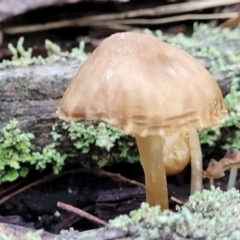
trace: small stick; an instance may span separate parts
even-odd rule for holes
[[[23,33],[27,33],[51,30],[54,29],[58,29],[66,27],[77,27],[75,26],[81,27],[85,26],[94,27],[103,27],[113,29],[120,31],[131,31],[135,29],[129,26],[111,22],[107,21],[99,21],[101,22],[93,21],[88,21],[84,20],[81,18],[76,18],[76,19],[57,21],[53,22],[49,22],[45,24],[36,24],[24,26],[13,26],[7,27],[2,30],[4,34],[14,35],[15,34]]]
[[[185,203],[185,202],[173,196],[171,196],[171,200],[181,205],[184,205]]]
[[[59,175],[54,174],[50,174],[41,179],[40,179],[25,186],[19,189],[0,199],[0,205],[2,204],[11,198],[27,190],[32,187],[51,181],[64,176],[68,174],[73,174],[81,172],[83,172],[100,175],[104,175],[109,177],[113,179],[116,178],[120,179],[122,181],[137,185],[141,187],[145,188],[145,185],[134,180],[129,179],[118,174],[107,172],[97,168],[98,169],[86,169],[80,168],[78,169],[65,171],[58,174]]]
[[[68,174],[73,174],[79,172],[80,172],[84,169],[80,168],[82,169],[78,169],[66,171],[59,174],[58,175],[54,174],[50,174],[46,176],[45,177],[35,181],[13,192],[6,196],[1,199],[0,200],[0,205],[2,204],[11,198],[25,191],[34,186],[35,186],[51,181],[61,177]]]
[[[65,203],[59,202],[58,201],[57,206],[60,208],[76,214],[93,222],[99,225],[106,226],[107,224],[108,223],[86,212],[71,205]]]
[[[239,0],[205,0],[201,1],[196,1],[181,3],[165,5],[166,6],[160,6],[152,8],[126,11],[121,13],[105,14],[86,17],[83,17],[82,20],[93,21],[97,21],[95,22],[109,20],[124,19],[135,18],[145,16],[143,17],[149,16],[153,17],[166,15],[173,14],[177,14],[206,9],[218,7],[222,6],[226,6],[239,3]]]
[[[226,28],[234,29],[235,28],[240,24],[240,13],[239,11],[238,16],[231,18],[225,21],[219,25],[219,27]]]
[[[232,18],[238,16],[238,13],[236,12],[230,12],[226,13],[220,13],[200,14],[188,14],[176,16],[162,18],[150,19],[129,19],[117,20],[113,20],[112,23],[124,25],[153,25],[164,24],[168,23],[184,21],[191,20],[206,20],[219,19],[223,19]]]
[[[101,176],[105,176],[109,177],[113,179],[117,179],[123,182],[125,182],[136,185],[143,188],[146,188],[144,184],[141,183],[131,179],[125,177],[118,173],[113,173],[105,171],[101,169],[95,169],[97,170],[93,170],[93,173],[97,174]],[[89,173],[91,172],[89,171],[88,171]]]
[[[25,26],[15,26],[17,27],[12,26],[4,28],[3,31],[6,34],[15,34],[33,32],[44,31],[52,29],[57,29],[65,27],[88,26],[103,27],[112,28],[118,30],[122,30],[129,31],[135,29],[126,25],[153,25],[164,24],[174,22],[190,20],[202,20],[221,19],[225,19],[232,18],[238,16],[238,12],[230,12],[228,13],[223,13],[201,14],[188,14],[182,15],[163,18],[149,19],[120,19],[109,21],[99,21],[101,22],[93,21],[87,21],[82,18],[77,18],[75,19],[51,22],[44,24],[37,24]]]
[[[23,181],[20,181],[15,184],[10,186],[9,187],[2,190],[0,190],[0,196],[1,196],[7,193],[8,192],[9,192],[23,183]]]

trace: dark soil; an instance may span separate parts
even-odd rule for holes
[[[5,222],[29,226],[29,224],[37,228],[42,228],[53,233],[57,233],[64,228],[73,227],[82,231],[83,230],[91,229],[97,226],[85,219],[82,219],[74,214],[61,210],[57,208],[57,202],[59,201],[70,204],[74,206],[82,209],[106,221],[119,215],[130,211],[139,207],[140,203],[145,200],[145,189],[134,185],[113,180],[106,177],[100,177],[93,174],[85,173],[78,173],[74,174],[69,174],[49,182],[33,187],[10,199],[0,206],[0,213],[3,217],[0,218],[0,222]],[[129,166],[123,165],[116,167],[123,175],[127,176],[133,173],[133,179],[143,182],[142,168],[138,165],[133,165]],[[29,182],[37,180],[35,175],[40,175],[36,173],[28,177],[20,186],[24,186]],[[9,186],[2,186],[2,190],[8,187]],[[8,216],[16,216],[10,218]],[[38,178],[45,176],[38,176]]]
[[[9,223],[36,228],[43,228],[48,231],[54,233],[58,233],[63,229],[71,227],[81,231],[99,227],[97,225],[74,214],[57,208],[57,202],[60,201],[84,210],[98,217],[103,220],[107,221],[121,214],[128,213],[132,210],[136,209],[140,206],[141,202],[145,201],[145,189],[132,184],[120,182],[107,177],[102,177],[87,173],[83,173],[68,174],[46,183],[40,184],[25,191],[11,198],[0,206],[0,222]],[[169,197],[174,196],[180,200],[187,201],[189,194],[189,166],[181,174],[168,178],[168,183]],[[143,183],[144,181],[143,172],[140,164],[131,165],[129,164],[122,164],[104,170],[111,172],[115,172],[120,173],[125,176]],[[44,177],[44,174],[34,173],[26,178],[17,188],[18,189],[25,186],[29,183]],[[225,190],[226,186],[228,173],[225,177],[216,181],[216,185]],[[1,187],[0,192],[9,188],[12,184],[8,184]],[[176,204],[170,200],[170,208],[174,211]],[[208,188],[209,184],[207,180],[204,180],[204,188]],[[239,186],[239,181],[236,186]],[[10,191],[14,192],[16,189]]]

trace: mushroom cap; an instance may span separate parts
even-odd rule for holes
[[[221,163],[215,160],[216,159],[211,159],[206,170],[206,171],[203,172],[203,178],[213,178],[215,179],[220,178],[226,175],[224,173],[224,169],[223,169],[221,164],[219,164]]]
[[[240,152],[237,148],[233,148],[233,149],[228,150],[222,159],[219,161],[222,166],[225,170],[232,167],[236,167],[239,168],[240,166]]]
[[[185,132],[190,128],[196,128],[200,130],[206,127],[218,125],[221,119],[227,112],[223,105],[222,94],[216,82],[207,70],[195,59],[187,53],[164,42],[152,36],[146,34],[133,32],[115,33],[107,38],[99,45],[82,65],[68,87],[62,98],[57,114],[62,119],[67,121],[88,120],[100,120],[116,126],[124,130],[126,134],[137,134],[143,137],[150,135],[170,135],[175,132]]]

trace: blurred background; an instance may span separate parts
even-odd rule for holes
[[[33,1],[29,0],[20,1],[8,0],[1,0],[0,5],[0,60],[12,56],[6,46],[9,42],[16,43],[20,36],[25,36],[25,45],[33,47],[34,54],[45,54],[43,46],[46,38],[58,44],[64,49],[68,49],[77,46],[80,40],[85,40],[87,51],[92,51],[99,43],[104,38],[115,32],[124,31],[140,31],[146,28],[153,30],[159,29],[168,34],[175,34],[180,32],[187,33],[191,33],[193,24],[195,21],[207,23],[212,27],[217,26],[225,22],[227,19],[237,17],[240,10],[240,1],[236,0],[200,0],[196,1],[188,0],[148,0],[144,1],[138,0],[37,0]]]

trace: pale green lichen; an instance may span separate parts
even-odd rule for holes
[[[95,125],[91,125],[87,126],[79,122],[73,122],[67,123],[63,122],[62,126],[64,130],[67,130],[69,138],[73,145],[69,154],[71,156],[76,155],[83,154],[87,154],[91,151],[92,165],[96,165],[100,167],[114,163],[119,162],[125,161],[131,163],[137,162],[139,160],[137,150],[135,146],[134,139],[131,137],[127,137],[122,130],[102,122]],[[87,162],[82,161],[81,164],[88,167],[91,165],[91,161],[88,160]],[[56,126],[55,131],[56,133]]]
[[[17,120],[11,120],[0,132],[0,183],[8,181],[13,181],[20,177],[25,177],[32,168],[40,171],[45,169],[49,166],[51,166],[54,173],[59,173],[65,163],[65,159],[79,156],[79,154],[87,156],[86,160],[83,159],[79,162],[80,166],[86,167],[95,166],[102,167],[113,163],[125,161],[132,163],[138,161],[138,157],[137,150],[131,137],[126,138],[122,131],[114,127],[104,123],[100,123],[94,126],[93,125],[85,126],[81,123],[72,122],[68,123],[63,122],[60,128],[66,131],[70,141],[72,144],[66,152],[61,153],[61,147],[65,139],[61,140],[62,136],[59,132],[59,124],[53,125],[50,135],[52,136],[52,143],[48,144],[40,151],[34,151],[34,147],[32,143],[34,136],[32,133],[25,133],[20,130]]]
[[[30,133],[25,133],[20,130],[18,124],[18,120],[11,120],[0,132],[0,183],[8,181],[13,181],[20,177],[25,177],[29,171],[32,167],[38,170],[44,170],[48,166],[52,166],[53,172],[58,173],[61,169],[63,165],[66,158],[66,155],[59,153],[56,149],[56,143],[48,144],[50,145],[45,146],[41,152],[37,152],[33,150],[32,143],[31,141],[34,139],[34,135]]]
[[[232,215],[238,212],[236,212],[240,205],[240,195],[239,191],[234,188],[224,192],[220,188],[216,188],[212,187],[210,191],[205,189],[201,192],[197,192],[193,195],[190,196],[188,201],[184,206],[183,208],[187,208],[191,210],[193,212],[200,212],[204,217],[208,217],[211,218],[218,215],[221,216],[223,215],[227,217],[227,216]]]
[[[162,212],[159,206],[151,207],[146,203],[142,203],[140,209],[131,212],[130,215],[122,215],[112,220],[110,220],[108,228],[112,227],[121,229],[126,232],[126,236],[130,236],[134,239],[139,240],[158,239],[185,240],[189,239],[208,240],[236,240],[240,238],[240,218],[238,209],[240,205],[240,194],[238,190],[232,189],[227,192],[224,192],[218,188],[213,188],[210,190],[204,190],[201,192],[196,192],[183,207],[179,208],[177,212],[166,210]]]
[[[22,236],[21,237],[17,236],[17,237],[11,234],[8,234],[0,233],[0,240],[42,240],[42,238],[43,230],[40,230],[36,231],[30,231],[25,234]]]
[[[14,47],[12,43],[9,43],[8,46],[9,49],[12,54],[12,59],[10,60],[3,60],[0,64],[0,69],[3,69],[7,67],[23,67],[36,64],[40,65],[52,63],[60,61],[66,61],[70,59],[75,59],[80,61],[81,62],[85,60],[86,60],[87,56],[84,49],[85,49],[85,44],[82,40],[79,44],[79,47],[74,48],[69,52],[67,51],[63,52],[60,47],[56,44],[47,39],[46,41],[45,39],[45,47],[47,51],[48,55],[45,59],[40,55],[36,57],[32,56],[33,50],[32,48],[25,49],[23,45],[24,43],[24,38],[22,37],[18,40],[16,48]]]

